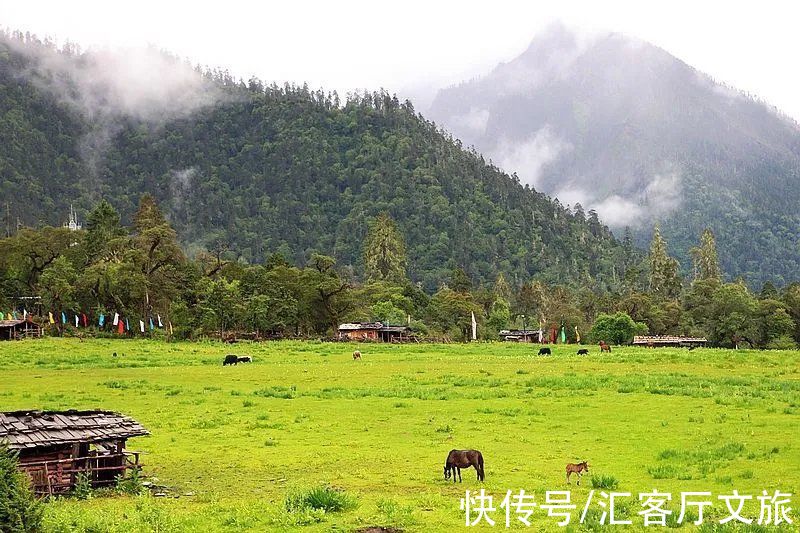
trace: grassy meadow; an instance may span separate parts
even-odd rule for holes
[[[537,346],[498,343],[461,345],[400,345],[279,342],[225,346],[218,343],[167,343],[159,341],[49,339],[0,343],[0,410],[109,408],[130,415],[150,430],[151,436],[129,440],[128,448],[144,451],[145,473],[169,488],[168,497],[100,495],[87,499],[64,498],[46,503],[46,523],[51,531],[354,531],[375,525],[410,531],[464,531],[463,491],[483,488],[495,497],[497,529],[506,528],[499,504],[507,489],[533,492],[540,504],[545,490],[565,490],[564,464],[587,459],[592,469],[580,487],[570,486],[577,507],[570,530],[595,529],[599,511],[590,511],[588,524],[577,526],[577,517],[592,485],[591,475],[609,477],[618,491],[637,493],[657,489],[680,501],[680,491],[761,494],[761,490],[792,492],[794,508],[799,508],[800,471],[800,352],[615,348],[610,356],[591,346],[589,357],[577,357],[575,346],[555,346],[551,357],[536,357]],[[485,455],[486,482],[478,484],[474,469],[463,470],[463,484],[447,483],[442,476],[443,461],[451,448],[477,448]],[[293,504],[309,490],[323,485],[344,491],[344,510],[325,513]],[[555,520],[536,509],[530,530],[559,530]],[[229,352],[251,355],[254,363],[223,368],[221,359]],[[641,525],[639,500],[630,499],[619,511]],[[705,516],[725,516],[720,501]],[[358,347],[364,360],[354,362],[350,354]]]

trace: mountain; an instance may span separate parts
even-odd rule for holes
[[[557,24],[536,37],[525,52],[481,77],[439,91],[427,115],[508,172],[518,174],[522,181],[570,206],[579,202],[584,209],[594,209],[615,231],[630,225],[641,244],[648,240],[656,221],[686,270],[690,268],[690,250],[706,225],[715,232],[723,268],[730,278],[742,276],[755,285],[767,280],[783,283],[795,279],[800,265],[800,130],[796,123],[760,101],[721,84],[651,44],[617,34],[581,36]]]
[[[622,247],[594,215],[575,214],[494,167],[416,113],[412,105],[384,93],[356,95],[341,103],[338,95],[296,86],[265,86],[258,80],[236,81],[223,71],[201,72],[158,51],[129,52],[120,57],[107,51],[80,52],[72,46],[61,50],[29,36],[14,34],[0,40],[0,195],[12,218],[25,225],[62,224],[73,204],[82,217],[101,197],[110,201],[128,222],[142,193],[154,194],[189,251],[225,248],[244,262],[261,261],[276,251],[301,264],[315,251],[335,256],[340,266],[362,272],[362,245],[370,219],[387,211],[405,235],[410,277],[430,289],[447,279],[453,268],[462,266],[474,281],[493,281],[500,271],[516,284],[536,277],[553,282],[592,284],[600,288],[615,285],[627,259]]]

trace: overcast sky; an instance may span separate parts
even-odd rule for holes
[[[508,61],[523,51],[537,31],[556,20],[580,29],[618,31],[650,41],[719,80],[756,95],[800,121],[800,71],[798,67],[800,2],[618,1],[535,1],[447,2],[408,0],[392,2],[369,1],[279,2],[228,0],[214,3],[140,0],[67,1],[0,0],[0,25],[90,47],[157,45],[199,64],[224,67],[245,78],[253,74],[270,81],[308,82],[312,86],[340,90],[385,88],[407,94],[422,94],[425,88],[441,87],[487,71],[499,61]]]

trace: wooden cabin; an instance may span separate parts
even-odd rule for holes
[[[85,474],[93,488],[115,484],[117,476],[125,476],[128,470],[140,470],[139,453],[126,450],[125,445],[128,438],[149,435],[148,431],[132,418],[109,411],[28,411],[0,412],[0,441],[7,442],[10,449],[18,452],[20,468],[30,476],[36,495],[51,495],[65,493],[73,489],[80,475]]]
[[[338,338],[342,340],[352,340],[359,341],[368,340],[388,342],[402,342],[412,340],[411,331],[407,326],[389,326],[379,322],[373,323],[349,323],[341,324],[338,328]]]
[[[633,343],[634,346],[654,347],[691,347],[704,346],[707,342],[707,338],[697,337],[671,336],[634,336]]]
[[[29,318],[24,319],[12,320],[0,320],[0,340],[12,340],[33,337],[42,337],[42,327],[38,324],[34,322]]]
[[[500,339],[504,341],[513,342],[540,343],[540,337],[542,343],[548,342],[543,333],[539,330],[500,330],[499,335]]]

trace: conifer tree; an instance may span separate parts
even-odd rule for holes
[[[364,247],[364,259],[366,276],[370,281],[385,280],[399,282],[405,279],[406,258],[405,245],[402,237],[395,223],[388,214],[384,213],[377,217],[370,226]]]
[[[693,258],[695,280],[709,280],[720,281],[722,276],[718,261],[715,239],[713,232],[708,227],[702,233],[699,246],[691,249],[692,260]]]

